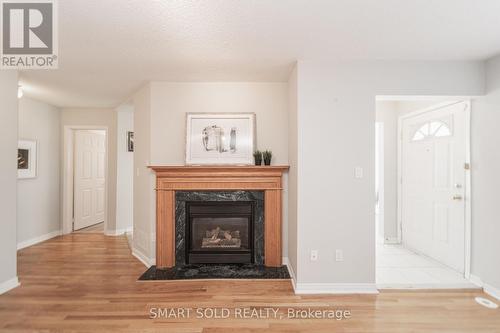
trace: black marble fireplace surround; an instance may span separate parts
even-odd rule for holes
[[[174,268],[158,269],[154,266],[150,267],[139,279],[140,281],[211,279],[291,279],[286,266],[276,267],[264,267],[264,191],[177,191],[175,201],[175,240],[176,264]],[[253,263],[239,264],[204,264],[200,263],[192,264],[186,263],[186,238],[185,240],[187,222],[186,211],[186,203],[201,202],[252,202],[253,212]]]

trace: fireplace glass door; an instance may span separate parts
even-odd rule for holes
[[[231,202],[215,201],[217,202],[186,202],[186,209],[187,216],[186,237],[187,244],[186,249],[187,253],[186,258],[188,263],[253,263],[253,203],[245,201]]]

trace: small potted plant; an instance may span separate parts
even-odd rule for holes
[[[257,150],[253,153],[254,161],[255,159],[255,164],[256,166],[260,166],[262,163],[262,152],[258,150]]]
[[[267,150],[262,153],[262,155],[264,160],[264,164],[267,166],[271,165],[272,153],[271,151]]]

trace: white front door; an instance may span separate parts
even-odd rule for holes
[[[74,161],[74,230],[78,230],[104,221],[105,207],[105,173],[106,163],[105,159],[106,153],[105,148],[106,137],[104,131],[78,130],[75,133]]]
[[[402,120],[402,236],[403,244],[409,248],[431,257],[460,272],[464,273],[465,254],[465,166],[467,155],[466,135],[467,115],[469,104],[464,101]]]

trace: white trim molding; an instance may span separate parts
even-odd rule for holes
[[[31,239],[17,243],[17,250],[20,250],[25,248],[42,242],[58,236],[62,235],[62,230],[57,230]]]
[[[17,275],[16,277],[6,281],[2,283],[0,283],[0,295],[9,291],[19,286],[20,286],[20,284]]]
[[[482,287],[484,292],[492,297],[493,297],[498,300],[500,300],[500,289],[497,288],[483,282],[482,279],[475,275],[471,274],[470,275],[470,281],[480,287]]]
[[[133,248],[132,251],[132,255],[138,259],[140,261],[148,268],[150,268],[153,264],[154,266],[153,260],[147,256],[139,250],[137,248]]]
[[[296,286],[296,274],[294,269],[288,257],[283,257],[282,260],[283,265],[287,266],[287,268],[289,272],[291,278],[291,282],[294,290],[295,292]]]
[[[296,273],[288,257],[283,257],[282,260],[283,264],[287,266],[289,272],[291,277],[291,281],[295,294],[378,294],[379,292],[377,289],[376,284],[366,283],[303,283],[297,282]]]
[[[106,230],[104,234],[107,236],[120,236],[133,231],[133,227],[129,227],[129,228],[122,229],[110,230]]]
[[[377,288],[375,283],[304,283],[296,282],[295,293],[298,294],[378,294],[379,292]]]

